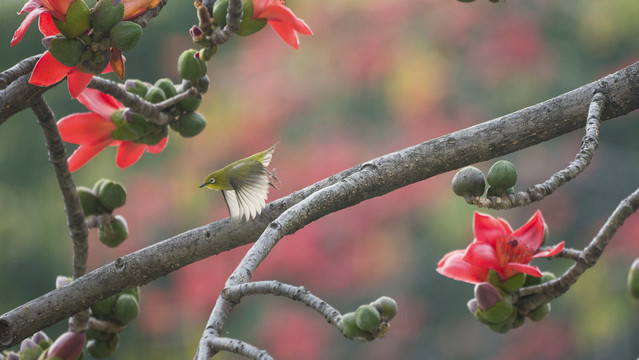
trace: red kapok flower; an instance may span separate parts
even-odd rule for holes
[[[285,0],[253,0],[253,19],[266,19],[268,23],[278,34],[283,40],[296,49],[300,48],[297,33],[298,32],[304,35],[313,35],[312,31],[302,19],[297,18],[295,14],[285,6]]]
[[[534,258],[555,256],[564,249],[564,241],[547,250],[539,251],[545,232],[545,224],[541,213],[539,209],[523,226],[514,231],[505,220],[488,215],[475,212],[473,226],[475,238],[466,250],[455,250],[445,255],[438,264],[437,270],[440,274],[457,280],[475,284],[487,281],[489,269],[495,270],[503,281],[514,275],[520,273],[540,277],[541,273],[538,267],[529,264]]]
[[[71,172],[80,168],[96,155],[108,146],[118,146],[116,158],[116,164],[123,169],[137,162],[145,151],[152,153],[159,153],[164,149],[169,137],[164,137],[159,143],[150,146],[146,144],[131,141],[115,140],[111,138],[112,131],[116,129],[116,125],[111,121],[111,114],[124,107],[121,103],[111,96],[90,88],[84,91],[78,96],[78,100],[93,112],[71,114],[61,119],[58,123],[60,133],[64,141],[80,145],[68,159],[68,165]]]

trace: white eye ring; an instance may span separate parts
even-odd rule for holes
[[[209,181],[210,185],[211,184],[215,183],[215,178],[211,178]]]

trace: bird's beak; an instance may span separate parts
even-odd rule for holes
[[[207,183],[204,183],[198,187],[201,188],[209,184]]]

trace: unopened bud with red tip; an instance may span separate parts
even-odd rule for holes
[[[482,310],[485,311],[489,309],[502,300],[503,300],[503,296],[497,288],[491,284],[487,282],[483,282],[476,285],[474,291],[478,307]]]
[[[67,332],[59,336],[48,350],[45,360],[53,359],[57,357],[62,360],[77,360],[82,353],[86,342],[86,337],[84,333],[72,332]]]
[[[196,25],[194,25],[189,31],[190,34],[194,41],[198,41],[202,39],[203,35],[203,31]]]

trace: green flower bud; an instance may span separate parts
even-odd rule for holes
[[[496,188],[503,189],[507,189],[514,186],[516,182],[517,178],[517,173],[514,165],[510,162],[506,160],[499,160],[490,168],[487,174],[486,179],[489,185]]]
[[[116,296],[111,296],[106,298],[95,304],[91,308],[92,316],[96,317],[96,318],[105,320],[109,319],[113,311],[114,306],[116,301]]]
[[[151,86],[153,87],[149,88],[145,96],[145,100],[146,100],[152,103],[158,103],[167,99],[165,92],[161,89],[155,86]]]
[[[122,243],[128,236],[128,227],[125,219],[119,215],[114,218],[112,222],[108,224],[100,226],[99,229],[99,238],[101,242],[110,247],[116,247]]]
[[[217,46],[209,47],[205,47],[199,50],[199,58],[204,61],[207,61],[211,59],[213,55],[217,52],[218,47]]]
[[[134,22],[128,21],[121,21],[113,26],[110,31],[110,38],[111,46],[119,49],[122,51],[127,51],[133,49],[139,42],[142,36],[142,27]]]
[[[376,329],[380,326],[381,322],[381,317],[378,311],[373,306],[369,305],[361,305],[356,309],[355,314],[355,320],[357,327],[365,331],[372,331]]]
[[[93,189],[93,193],[97,194],[100,190],[102,186],[103,186],[107,183],[112,181],[112,180],[104,178],[102,178],[100,179],[94,183]]]
[[[551,309],[551,307],[550,303],[544,303],[536,308],[529,312],[527,316],[533,321],[538,322],[536,321],[540,321],[548,315]]]
[[[490,322],[494,324],[499,324],[507,320],[514,313],[515,309],[508,298],[504,298],[502,301],[498,302],[493,306],[487,310],[483,311],[483,318]]]
[[[171,124],[173,129],[179,132],[182,137],[192,137],[197,135],[202,132],[206,125],[206,119],[201,114],[196,112],[184,114]]]
[[[99,0],[91,11],[90,17],[91,23],[95,31],[104,32],[110,31],[113,26],[123,20],[124,14],[124,3],[120,2],[114,6],[112,0]]]
[[[356,325],[355,316],[355,312],[350,312],[343,315],[340,324],[340,328],[343,334],[348,337],[353,339],[364,338],[371,336],[371,334],[361,329]]]
[[[84,49],[84,46],[80,40],[56,37],[51,40],[49,46],[49,53],[63,65],[71,67],[76,66],[80,61],[81,56]]]
[[[88,340],[93,340],[91,339],[107,342],[111,337],[111,333],[109,333],[96,329],[91,328],[85,331]]]
[[[70,332],[65,332],[56,339],[47,351],[46,359],[52,359],[57,358],[65,360],[77,360],[82,353],[86,341],[86,337],[84,333]]]
[[[382,296],[370,304],[374,306],[381,316],[382,321],[389,321],[396,315],[398,310],[396,301],[391,298],[386,296]]]
[[[629,291],[633,298],[639,299],[639,257],[633,261],[628,274],[627,283]]]
[[[154,125],[152,131],[143,136],[133,142],[140,143],[151,145],[156,145],[164,138],[168,135],[168,126],[160,126]]]
[[[32,340],[39,346],[44,349],[48,348],[50,346],[51,342],[51,341],[47,335],[42,331],[38,332],[32,336]]]
[[[477,301],[479,307],[482,311],[486,311],[494,306],[499,302],[503,300],[503,297],[500,291],[492,284],[487,282],[485,282],[476,284],[474,290],[475,298]]]
[[[190,113],[195,112],[198,108],[202,101],[202,97],[199,95],[197,95],[183,100],[177,103],[177,105],[176,105],[178,109],[185,113]]]
[[[140,299],[140,294],[141,290],[139,286],[137,287],[130,288],[125,290],[124,290],[119,294],[126,294],[133,295],[139,303]]]
[[[557,279],[554,273],[546,271],[545,271],[543,272],[542,273],[542,277],[540,278],[540,282],[543,284]]]
[[[517,314],[514,321],[513,322],[512,327],[513,329],[517,328],[521,326],[525,323],[526,317],[522,315],[518,314]]]
[[[125,90],[129,92],[133,93],[143,98],[144,98],[148,90],[149,86],[148,86],[143,82],[139,80],[127,80],[125,83]]]
[[[174,84],[173,83],[170,79],[166,78],[160,78],[162,79],[158,79],[155,83],[154,86],[160,89],[164,92],[166,98],[171,98],[177,95],[177,91]]]
[[[467,166],[458,171],[455,175],[452,181],[452,187],[455,194],[459,196],[482,196],[485,190],[485,181],[483,173],[478,169],[472,166]]]
[[[495,324],[491,324],[490,323],[489,328],[495,332],[501,334],[503,334],[509,331],[512,327],[512,323],[510,322],[503,322],[505,323]]]
[[[85,187],[79,186],[81,187],[77,187],[77,190],[83,210],[85,216],[89,216],[101,214],[108,211],[100,203],[97,196],[92,189]]]
[[[139,312],[139,304],[137,299],[133,295],[127,294],[121,294],[117,299],[115,304],[114,311],[113,315],[115,320],[122,324],[126,324],[135,319]]]
[[[117,182],[113,181],[109,181],[102,184],[97,194],[100,204],[109,210],[115,209],[124,205],[126,201],[126,191],[123,185]]]
[[[514,275],[502,282],[500,288],[505,291],[508,292],[513,292],[518,290],[523,286],[525,282],[527,277],[525,273],[519,273]]]
[[[114,333],[109,336],[108,340],[103,340],[93,339],[88,341],[87,346],[87,350],[90,355],[94,358],[98,359],[112,356],[117,350],[119,342],[119,333]]]
[[[177,65],[178,67],[178,71],[183,79],[185,79],[194,81],[206,75],[207,69],[207,64],[200,59],[195,57],[197,51],[193,49],[190,49],[185,51],[179,56]]]
[[[82,71],[86,73],[97,75],[101,74],[106,68],[109,63],[111,55],[110,50],[106,50],[102,51],[91,52],[91,59],[83,61],[78,64],[78,68]]]
[[[63,22],[53,17],[53,21],[55,25],[62,34],[69,39],[73,39],[89,30],[90,26],[90,10],[83,0],[75,0],[70,3],[66,13],[66,20]]]
[[[253,19],[253,0],[242,0],[243,10],[242,21],[238,30],[237,34],[241,36],[247,36],[256,33],[267,25],[267,19]],[[213,7],[213,16],[215,21],[220,27],[224,27],[226,24],[226,13],[227,15],[229,0],[217,0]]]

